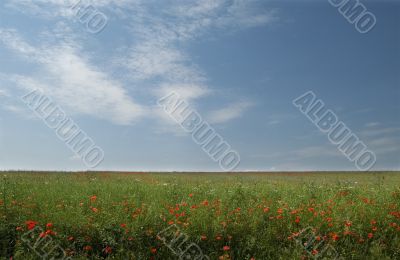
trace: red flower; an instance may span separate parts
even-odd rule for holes
[[[95,195],[94,195],[90,197],[90,201],[93,202],[95,202],[97,200],[97,196]]]
[[[28,230],[32,230],[38,223],[38,222],[30,220],[26,221],[25,223],[27,226]]]
[[[91,251],[92,249],[93,248],[89,245],[88,245],[84,247],[84,250],[87,251]]]
[[[210,203],[206,200],[204,200],[201,204],[204,206],[208,206],[209,204]]]
[[[345,221],[345,226],[349,227],[353,224],[352,223],[351,221]]]
[[[374,234],[373,236],[373,233],[368,233],[368,237],[369,239],[373,238]]]
[[[201,240],[203,241],[207,240],[207,237],[205,235],[201,235]]]
[[[94,207],[92,207],[91,210],[96,213],[98,212],[98,209]]]
[[[266,207],[263,209],[264,213],[266,213],[271,209],[268,207]]]
[[[156,248],[152,248],[150,249],[151,253],[156,254],[157,250]]]
[[[17,228],[16,226],[16,231],[23,231],[23,228],[19,226]]]
[[[47,223],[46,225],[46,229],[47,228],[49,229],[53,227],[53,224],[51,223]]]
[[[295,223],[299,223],[300,221],[300,217],[298,216],[296,216]]]
[[[112,248],[108,246],[106,246],[106,248],[104,250],[105,253],[108,254],[112,253]]]
[[[225,251],[229,251],[230,249],[230,247],[228,246],[224,246],[223,249]]]
[[[122,228],[126,228],[127,225],[125,223],[121,223],[123,224],[120,224],[121,229]]]
[[[193,197],[193,193],[191,193],[190,192],[189,197]]]

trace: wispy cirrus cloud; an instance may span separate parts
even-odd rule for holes
[[[154,112],[152,105],[140,105],[132,100],[127,91],[136,85],[157,99],[168,91],[173,91],[194,102],[199,99],[214,92],[207,84],[208,78],[205,72],[193,60],[186,48],[189,43],[207,34],[235,31],[268,24],[276,20],[276,11],[271,9],[260,8],[262,1],[223,0],[208,0],[191,2],[183,1],[166,1],[161,4],[157,1],[127,0],[83,0],[79,3],[84,5],[91,4],[110,15],[110,20],[124,20],[127,29],[135,40],[129,46],[119,46],[125,50],[123,57],[111,57],[111,63],[126,74],[130,81],[129,88],[92,63],[90,55],[82,50],[79,38],[68,25],[69,20],[76,19],[74,11],[70,7],[79,2],[76,0],[7,0],[3,6],[35,16],[39,19],[58,19],[55,30],[46,34],[57,37],[56,29],[61,36],[50,44],[45,41],[35,46],[23,40],[20,32],[2,29],[3,43],[18,54],[39,65],[40,75],[13,75],[14,83],[18,85],[39,86],[75,112],[105,119],[118,124],[129,124],[144,114],[157,118],[160,113]],[[249,106],[238,101],[237,103],[214,113],[213,119],[219,124],[239,117]],[[66,19],[64,24],[60,19]]]
[[[224,108],[213,111],[208,115],[208,121],[213,124],[221,124],[238,118],[242,116],[250,107],[254,106],[254,103],[246,101],[243,101],[232,104],[231,104]]]
[[[3,44],[28,61],[39,66],[39,70],[38,74],[32,75],[10,75],[6,78],[19,88],[32,89],[40,88],[70,111],[77,113],[91,116],[108,120],[118,124],[130,124],[143,113],[143,107],[133,102],[131,98],[124,89],[121,83],[111,78],[105,73],[92,64],[88,58],[75,46],[60,44],[56,46],[33,46],[23,40],[15,30],[0,29],[1,40]]]

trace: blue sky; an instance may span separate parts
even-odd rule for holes
[[[157,99],[173,91],[179,93],[241,155],[241,161],[238,170],[356,170],[355,166],[292,104],[292,100],[311,89],[376,155],[377,161],[373,169],[400,169],[400,1],[362,1],[377,20],[376,26],[369,33],[361,34],[327,1],[280,1],[232,0],[178,1],[110,0],[86,1],[109,19],[106,28],[97,34],[88,33],[86,25],[80,22],[70,6],[76,0],[5,0],[0,3],[0,169],[80,170],[86,167],[80,160],[19,98],[33,89],[41,89],[59,105],[105,152],[104,160],[96,169],[103,170],[220,170],[218,165],[157,105]]]

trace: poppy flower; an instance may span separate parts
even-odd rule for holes
[[[46,226],[47,229],[49,229],[53,227],[53,223],[47,223]]]
[[[373,238],[374,234],[373,236],[373,233],[368,233],[368,237],[369,239]]]
[[[95,195],[94,195],[90,197],[90,201],[93,202],[95,202],[97,200],[97,196]]]
[[[112,253],[112,248],[108,246],[106,246],[106,248],[104,250],[105,253],[108,254]]]
[[[228,246],[224,246],[223,249],[225,251],[229,251],[230,249],[230,247]]]
[[[38,222],[30,220],[26,221],[25,223],[27,226],[28,230],[32,230],[38,223]]]

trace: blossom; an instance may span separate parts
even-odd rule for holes
[[[25,223],[27,226],[28,230],[32,230],[38,223],[38,222],[30,220],[26,221]]]
[[[104,250],[105,253],[108,254],[112,253],[112,248],[108,246],[106,246],[106,248]]]
[[[90,197],[90,201],[93,202],[95,202],[97,200],[97,196],[95,195],[94,195]]]
[[[229,251],[230,249],[230,247],[228,246],[224,246],[223,249],[225,251]]]

